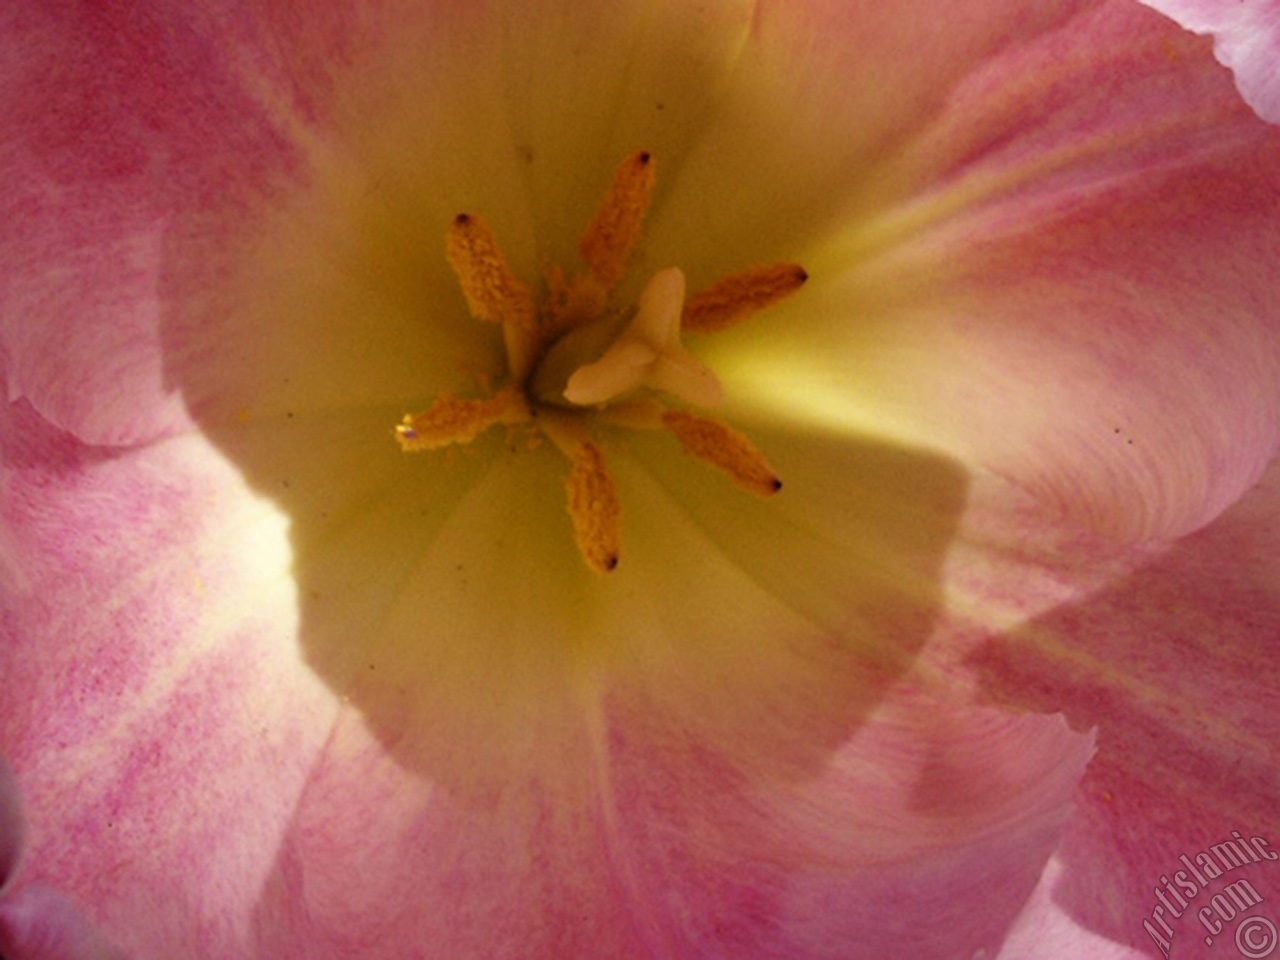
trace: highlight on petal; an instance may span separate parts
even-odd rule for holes
[[[1271,0],[1141,0],[1147,5],[1169,16],[1188,29],[1200,34],[1213,36],[1216,58],[1234,73],[1242,96],[1263,119],[1280,125],[1280,72],[1275,68],[1280,56],[1280,7]]]
[[[1078,958],[1090,960],[1151,960],[1155,956],[1150,950],[1118,943],[1092,931],[1078,921],[1054,899],[1054,893],[1061,881],[1063,870],[1062,863],[1055,858],[1050,861],[1030,899],[1007,934],[999,952],[994,955],[995,960],[1028,960],[1032,958]]]

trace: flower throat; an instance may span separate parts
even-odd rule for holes
[[[588,568],[603,574],[617,568],[621,551],[622,511],[617,489],[596,436],[598,426],[664,430],[675,436],[685,452],[722,470],[735,484],[758,497],[772,496],[782,483],[748,439],[725,422],[689,411],[718,406],[723,396],[718,378],[683,347],[680,335],[713,333],[729,328],[799,289],[808,277],[799,265],[787,263],[759,266],[725,277],[687,299],[683,272],[673,266],[654,274],[631,309],[610,309],[609,296],[626,273],[627,260],[641,235],[655,180],[654,161],[643,151],[623,161],[578,246],[586,267],[568,279],[558,266],[549,271],[541,305],[510,270],[492,233],[475,215],[462,212],[449,224],[445,257],[457,276],[469,310],[475,319],[501,324],[507,357],[507,383],[487,397],[472,399],[442,393],[424,413],[405,415],[395,434],[403,451],[412,452],[468,443],[496,424],[523,425],[546,436],[568,460],[567,505],[577,546]],[[673,407],[659,395],[687,404]]]

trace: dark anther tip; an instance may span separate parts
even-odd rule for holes
[[[638,159],[641,164],[644,165],[649,163],[651,159],[651,154],[646,151],[642,151],[639,155]]]
[[[775,493],[779,491],[782,487],[782,481],[775,477],[771,482],[772,489]]]
[[[471,220],[470,214],[465,213],[460,213],[454,218],[454,222],[456,225],[463,226],[467,225]]]
[[[619,560],[618,555],[612,555],[606,559],[605,564],[606,571],[613,571],[617,567]]]

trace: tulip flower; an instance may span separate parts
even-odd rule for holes
[[[1274,99],[1234,24],[1214,42],[1131,0],[633,3],[538,0],[180,4],[13,0],[0,11],[4,200],[0,253],[3,497],[0,501],[0,956],[15,958],[1123,958],[1226,954],[1236,919],[1213,934],[1198,915],[1217,887],[1159,914],[1187,857],[1241,834],[1280,843],[1276,540],[1280,508],[1280,132],[1263,121]],[[1280,869],[1261,858],[1239,868],[1269,905],[1280,891]]]

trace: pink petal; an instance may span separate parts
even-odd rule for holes
[[[910,944],[913,957],[951,957],[994,945],[1031,888],[1064,817],[1090,744],[1058,723],[943,706],[920,694],[897,694],[833,756],[803,776],[761,780],[698,736],[704,720],[689,703],[676,710],[661,692],[619,689],[603,698],[599,728],[584,724],[571,689],[548,698],[529,733],[535,749],[501,789],[482,800],[416,781],[348,723],[310,784],[262,909],[266,956],[306,943],[308,956],[547,958],[592,955],[616,957],[844,957],[853,944],[875,957]]]
[[[1098,751],[1081,785],[1077,809],[1056,855],[1058,876],[1037,898],[1038,905],[1024,923],[1070,937],[1072,928],[1157,957],[1156,945],[1142,925],[1159,903],[1152,889],[1186,868],[1178,861],[1230,840],[1235,829],[1247,838],[1258,835],[1280,848],[1280,626],[1280,568],[1274,547],[1280,534],[1280,464],[1271,466],[1260,485],[1206,529],[1158,551],[1131,573],[1074,602],[1040,615],[1010,634],[982,644],[967,657],[996,701],[1022,709],[1065,712],[1075,728],[1097,727]],[[1174,956],[1221,956],[1234,924],[1210,947],[1195,912],[1227,883],[1245,877],[1269,903],[1280,897],[1280,865],[1261,861],[1228,874],[1190,897],[1192,909],[1179,921],[1165,915],[1175,931]],[[1063,941],[1042,940],[1043,956],[1073,956]],[[1083,573],[1092,559],[1082,548],[1071,562]]]
[[[659,199],[645,253],[654,266],[678,262],[695,290],[748,263],[811,257],[832,232],[876,213],[892,200],[879,183],[886,164],[898,162],[898,152],[938,118],[958,84],[1009,49],[1017,49],[1068,29],[1079,10],[1097,5],[1087,0],[969,0],[948,4],[945,18],[926,0],[895,3],[893,16],[885,16],[883,6],[868,2],[767,0],[754,5],[749,34],[720,97],[677,156],[680,166],[669,197]],[[638,103],[627,115],[635,127],[662,132],[662,125],[641,113]]]
[[[191,426],[164,368],[161,325],[199,306],[216,280],[221,250],[253,229],[252,211],[297,162],[268,94],[287,102],[300,47],[325,45],[340,28],[312,7],[307,28],[239,16],[241,4],[221,4],[218,14],[180,4],[149,3],[102,7],[60,0],[53,3],[8,2],[0,15],[5,54],[0,63],[0,83],[7,92],[0,114],[6,135],[0,149],[0,175],[7,185],[1,221],[0,341],[10,400],[25,396],[44,417],[91,443],[132,443]],[[271,47],[273,35],[288,41]]]
[[[28,832],[21,882],[58,888],[112,939],[139,957],[242,956],[247,923],[299,793],[336,713],[335,699],[302,664],[296,640],[296,600],[283,518],[247,491],[235,473],[198,437],[179,438],[123,453],[90,448],[49,427],[23,401],[0,409],[5,466],[3,516],[25,582],[3,594],[6,641],[0,651],[0,714],[5,720],[5,749],[24,787]],[[19,939],[52,936],[63,913],[39,898],[6,917]]]
[[[33,958],[40,960],[119,960],[120,956],[106,943],[73,903],[53,889],[37,884],[10,889],[24,841],[25,830],[19,784],[8,764],[0,757],[0,947],[1,955],[18,960]]]
[[[1105,4],[1091,7],[1058,29],[1007,47],[955,83],[943,110],[870,172],[863,208],[802,260],[811,277],[803,292],[754,324],[718,339],[702,356],[713,368],[738,374],[725,382],[726,395],[743,397],[775,416],[913,437],[1011,479],[1075,521],[1123,540],[1176,535],[1209,521],[1255,481],[1280,444],[1280,209],[1280,135],[1249,113],[1204,44],[1139,5]],[[776,252],[766,230],[738,231],[732,218],[714,225],[715,234],[747,239],[746,259],[767,259]]]
[[[1241,94],[1260,116],[1272,123],[1280,123],[1280,75],[1275,68],[1280,55],[1280,6],[1272,0],[1141,0],[1148,5],[1173,18],[1189,30],[1214,36],[1214,50],[1218,60],[1234,72]]]
[[[1053,893],[1061,879],[1062,865],[1054,859],[1047,867],[1034,893],[1005,939],[995,960],[1118,960],[1151,960],[1155,955],[1146,949],[1124,946],[1093,932],[1076,921],[1053,901]]]

